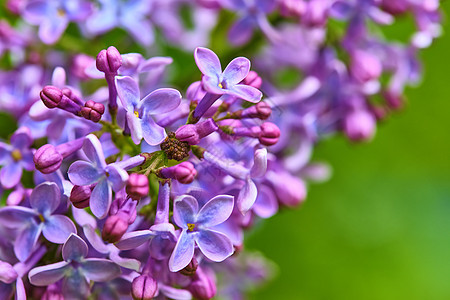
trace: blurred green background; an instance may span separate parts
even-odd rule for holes
[[[444,35],[422,54],[425,70],[424,80],[418,88],[407,89],[408,104],[404,111],[392,117],[379,127],[374,141],[368,144],[351,144],[340,136],[321,142],[316,149],[315,159],[329,162],[333,168],[333,176],[327,183],[310,185],[309,196],[302,207],[282,213],[261,223],[253,233],[247,235],[247,248],[260,250],[264,255],[278,264],[278,275],[268,284],[251,295],[251,299],[411,299],[450,299],[450,79],[448,67],[450,51],[450,38],[448,26],[444,25]],[[443,5],[449,17],[450,3],[446,0]],[[396,28],[392,34],[402,35],[402,28]]]

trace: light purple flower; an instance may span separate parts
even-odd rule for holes
[[[67,238],[72,233],[76,233],[76,228],[72,221],[67,216],[54,214],[60,203],[61,192],[55,183],[44,182],[36,187],[31,194],[30,201],[31,208],[19,206],[11,206],[0,209],[0,224],[10,228],[20,228],[21,230],[14,244],[14,250],[16,255],[19,260],[23,261],[27,259],[35,246],[42,231],[45,238],[53,243],[63,244]]]
[[[120,275],[121,271],[119,266],[109,260],[100,258],[85,258],[88,253],[88,247],[85,241],[75,234],[71,234],[64,244],[62,250],[63,261],[48,265],[38,267],[31,270],[28,275],[31,284],[38,286],[47,286],[56,282],[64,278],[63,283],[63,295],[68,299],[85,299],[88,295],[90,290],[89,281],[100,282],[104,282],[109,281]]]
[[[112,200],[112,190],[117,191],[124,187],[128,178],[128,173],[121,167],[115,164],[106,165],[102,147],[97,137],[91,134],[87,136],[83,146],[83,150],[89,161],[77,161],[72,164],[68,171],[68,175],[71,182],[75,185],[79,185],[81,186],[96,183],[95,187],[92,191],[90,201],[90,207],[94,215],[101,219],[107,216]]]
[[[247,101],[255,103],[261,100],[262,94],[258,89],[244,84],[239,84],[247,75],[250,70],[250,62],[247,58],[241,57],[236,58],[229,63],[223,72],[218,56],[212,51],[206,48],[199,47],[195,49],[194,55],[196,63],[203,75],[202,82],[205,89],[212,94],[221,95],[228,94]]]
[[[34,25],[39,25],[39,37],[45,44],[53,44],[59,39],[71,21],[81,21],[87,17],[91,12],[92,8],[90,3],[84,0],[80,1],[44,0],[31,0],[26,5],[24,9],[24,17],[26,21]]]
[[[4,167],[0,170],[0,182],[3,186],[5,188],[9,189],[17,185],[21,180],[23,169],[30,171],[34,170],[33,154],[30,148],[33,141],[30,131],[27,127],[21,127],[13,134],[10,140],[11,145],[1,142],[0,143],[0,165]]]
[[[146,96],[140,101],[140,93],[138,85],[131,77],[126,76],[116,78],[116,84],[119,98],[126,111],[126,117],[133,141],[138,145],[143,137],[147,143],[151,145],[156,145],[162,142],[167,136],[164,128],[160,126],[153,120],[152,115],[155,115],[169,112],[177,108],[181,102],[181,94],[175,89],[164,88],[156,90]]]
[[[233,245],[229,238],[225,235],[211,229],[213,227],[222,223],[228,219],[232,212],[234,204],[234,197],[226,195],[220,195],[215,197],[210,200],[199,210],[197,199],[189,195],[183,195],[176,199],[174,203],[174,213],[173,217],[175,222],[182,230],[169,262],[169,267],[170,271],[175,272],[179,271],[188,265],[194,254],[195,245],[197,245],[202,253],[209,259],[216,262],[223,261],[233,253]]]

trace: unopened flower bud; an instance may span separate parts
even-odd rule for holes
[[[57,151],[56,147],[50,144],[46,144],[38,149],[34,155],[33,160],[35,164],[36,169],[45,174],[52,173],[59,169],[63,160],[63,156]]]
[[[271,146],[277,143],[281,134],[280,130],[276,124],[269,122],[265,122],[267,123],[263,123],[260,127],[261,131],[259,138],[259,142],[263,145],[267,146]]]
[[[76,185],[72,188],[70,196],[70,200],[75,207],[81,209],[89,206],[90,198],[92,190],[95,185],[96,184],[91,184],[93,185],[80,186]]]
[[[251,86],[258,89],[260,88],[262,84],[262,80],[260,76],[255,71],[251,70],[247,75],[242,82],[243,84]]]
[[[306,9],[306,5],[304,1],[302,0],[281,0],[279,4],[280,8],[280,12],[283,16],[288,17],[299,17],[303,15],[305,13]]]
[[[119,241],[128,228],[128,217],[123,214],[120,211],[118,214],[110,216],[107,218],[102,231],[102,239],[105,241],[112,243]]]
[[[40,93],[40,97],[46,107],[51,108],[59,107],[58,106],[63,96],[63,92],[58,88],[54,86],[45,86]]]
[[[257,118],[263,120],[265,120],[271,116],[272,110],[270,106],[265,102],[261,101],[255,105],[241,111],[240,116],[242,118]]]
[[[159,173],[165,178],[170,178],[175,179],[181,183],[186,184],[192,183],[192,182],[197,174],[197,172],[194,166],[191,162],[186,161],[174,166],[162,169]]]
[[[6,283],[6,284],[10,284],[14,282],[17,279],[18,275],[16,271],[11,264],[8,263],[0,260],[0,281]]]
[[[343,127],[344,131],[348,138],[354,141],[370,140],[373,136],[375,132],[376,126],[376,121],[374,117],[371,113],[364,109],[359,109],[351,112],[345,117]]]
[[[381,75],[382,71],[382,66],[380,60],[374,55],[365,51],[358,51],[360,50],[354,52],[352,56],[352,62],[350,68],[352,74],[355,78],[361,82],[366,82],[371,80],[376,79]]]
[[[216,285],[213,279],[200,269],[198,269],[195,275],[194,279],[191,283],[188,288],[194,298],[200,300],[208,300],[213,298],[216,294],[217,288],[216,290]]]
[[[132,199],[137,200],[138,200],[148,195],[149,191],[149,184],[147,176],[146,176],[142,174],[133,173],[129,175],[128,181],[126,187],[126,192]]]
[[[180,271],[180,273],[186,276],[191,276],[195,275],[197,269],[199,264],[198,263],[197,258],[196,260],[195,256],[194,256],[191,261],[185,268]]]
[[[105,110],[104,105],[100,103],[95,102],[91,100],[88,100],[85,104],[81,111],[82,116],[86,119],[95,122],[99,122]]]
[[[148,300],[153,299],[153,298],[156,294],[158,290],[158,287],[157,282],[153,278],[148,275],[142,275],[135,278],[132,283],[132,296],[134,300]]]
[[[120,54],[118,50],[113,46],[109,46],[107,50],[101,50],[96,59],[96,66],[99,71],[103,72],[108,75],[117,74],[117,70],[121,67],[122,63],[122,59]]]
[[[195,145],[199,143],[201,139],[216,131],[219,128],[212,118],[210,118],[202,122],[195,124],[189,124],[181,126],[175,133],[175,136],[178,140],[186,142],[191,145]]]

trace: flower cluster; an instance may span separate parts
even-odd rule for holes
[[[270,265],[261,257],[244,251],[244,232],[259,220],[273,216],[283,207],[296,207],[306,199],[306,182],[327,180],[330,171],[327,165],[310,161],[315,144],[328,135],[343,133],[352,141],[371,140],[378,122],[403,106],[405,87],[417,82],[420,76],[419,49],[428,47],[441,31],[438,1],[390,0],[169,0],[104,1],[72,0],[8,0],[8,19],[0,21],[0,112],[11,117],[18,128],[0,143],[0,299],[35,297],[44,299],[85,299],[90,296],[100,299],[210,299],[218,293],[239,300],[248,288],[270,276]],[[405,15],[412,15],[418,28],[405,43],[397,43],[383,37],[378,30]],[[87,49],[99,47],[95,41],[124,32],[126,41],[122,48],[116,40],[108,40],[106,49],[96,49],[96,57]],[[175,54],[175,58],[156,56],[148,59],[138,53],[120,53],[129,49],[147,49]],[[244,57],[234,58],[223,68],[214,46],[231,59],[235,53],[247,53],[253,62]],[[166,81],[171,62],[182,66]],[[199,67],[194,70],[183,60],[188,58]]]

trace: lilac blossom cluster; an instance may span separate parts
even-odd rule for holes
[[[271,217],[284,207],[296,207],[306,199],[306,182],[327,180],[330,172],[328,165],[311,161],[314,146],[326,136],[342,132],[352,141],[370,140],[375,132],[377,122],[404,105],[404,88],[419,81],[421,71],[417,55],[419,49],[428,47],[441,31],[438,0],[202,0],[104,1],[70,0],[8,0],[7,7],[17,19],[13,26],[5,20],[0,20],[0,56],[9,60],[8,70],[0,70],[0,110],[13,116],[18,128],[7,140],[0,142],[0,204],[0,299],[88,299],[211,299],[217,294],[224,298],[241,299],[248,288],[270,276],[270,264],[258,255],[244,251],[244,233],[258,220]],[[84,40],[92,41],[117,28],[125,31],[141,47],[158,47],[159,41],[190,52],[198,68],[196,80],[183,93],[171,87],[164,76],[173,61],[170,57],[156,56],[148,59],[138,53],[121,53],[114,45],[100,51],[96,57],[55,50],[49,45],[63,45],[66,30],[71,23],[75,24]],[[227,46],[238,52],[250,45],[261,44],[251,59],[236,57],[223,68],[219,57],[207,47],[220,26],[226,26]],[[406,15],[414,17],[416,29],[406,44],[388,41],[377,30]],[[276,76],[287,69],[301,77],[287,88]],[[180,14],[185,8],[191,12],[192,24],[187,27]],[[224,25],[221,19],[224,14],[232,18],[232,24]]]

